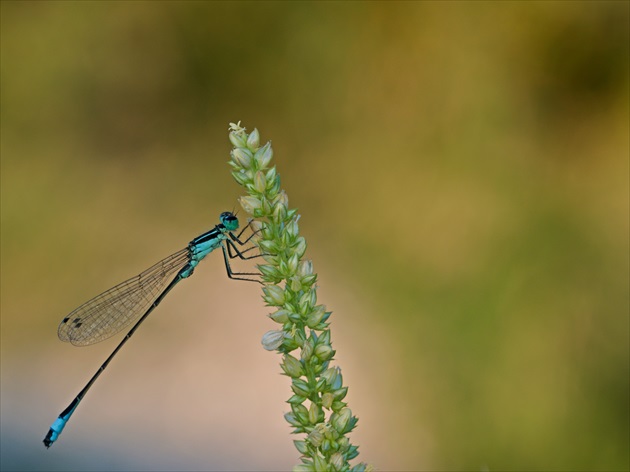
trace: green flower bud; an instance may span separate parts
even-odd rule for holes
[[[320,336],[319,335],[318,343],[323,344],[331,344],[330,337],[330,330],[325,330],[327,331],[322,332]]]
[[[293,395],[288,401],[287,399],[287,403],[292,404],[299,404],[303,403],[306,399],[306,397],[301,396],[297,395]]]
[[[246,197],[242,197],[238,200],[244,210],[249,214],[253,214],[256,210],[261,208],[262,204],[261,200],[258,199],[252,196],[248,196]]]
[[[268,192],[269,198],[276,198],[277,196],[280,192],[280,187],[281,183],[280,181],[280,177],[279,175],[274,177],[276,178],[271,182],[269,187],[268,188]]]
[[[347,403],[346,403],[342,401],[333,401],[333,405],[332,403],[331,408],[334,412],[338,412],[340,411],[347,406]]]
[[[299,229],[298,224],[296,218],[288,223],[285,229],[286,233],[290,236],[294,238],[299,234]]]
[[[298,306],[301,313],[306,313],[310,312],[311,308],[316,304],[316,294],[315,290],[309,290],[303,294],[300,298],[298,302]]]
[[[326,438],[322,443],[322,444],[320,447],[320,448],[323,453],[327,453],[333,449],[332,443],[330,439],[328,438]]]
[[[282,324],[286,323],[289,319],[289,312],[284,309],[280,309],[275,312],[271,314],[268,315],[272,320],[278,323]]]
[[[278,264],[278,256],[272,255],[268,253],[266,254],[261,254],[263,260],[271,265],[277,266]],[[259,243],[259,247],[262,251],[262,248]]]
[[[251,164],[251,160],[253,156],[251,152],[245,148],[237,147],[231,151],[232,160],[240,166],[244,168],[249,168]]]
[[[303,375],[303,370],[301,362],[297,359],[289,354],[285,354],[283,362],[281,365],[281,367],[288,376],[295,378],[299,377]]]
[[[287,268],[288,274],[293,275],[296,273],[298,266],[299,259],[297,255],[295,254],[294,254],[288,259],[287,264]]]
[[[291,312],[289,315],[289,320],[293,322],[294,323],[299,323],[301,319],[301,317],[299,313],[296,313],[292,311]]]
[[[259,146],[259,142],[260,138],[258,130],[255,128],[250,134],[247,139],[247,146],[250,150],[255,151],[257,150]]]
[[[257,151],[254,157],[256,161],[257,165],[259,169],[265,169],[268,164],[273,156],[273,152],[270,141],[266,143],[266,144]]]
[[[295,338],[296,337],[287,336],[283,342],[283,349],[287,352],[291,352],[299,347],[300,347],[299,344]]]
[[[348,387],[342,387],[332,392],[333,395],[335,400],[343,400],[347,394],[348,390]]]
[[[341,470],[344,464],[344,459],[343,455],[339,452],[335,452],[335,453],[331,455],[329,463],[335,469],[333,470],[339,471]]]
[[[287,263],[284,259],[280,259],[278,266],[279,271],[283,276],[283,278],[287,278],[289,274],[288,273],[288,267]]]
[[[319,392],[324,391],[326,383],[325,379],[320,378],[317,382],[315,388],[316,391]]]
[[[263,287],[264,296],[263,298],[267,303],[268,305],[275,306],[282,306],[285,300],[285,293],[283,289],[277,285],[268,285]]]
[[[236,171],[232,172],[232,175],[237,182],[238,183],[243,186],[247,185],[250,179],[247,173],[242,170],[238,171]]]
[[[308,435],[307,437],[307,441],[312,444],[316,448],[320,446],[324,439],[324,435],[320,428],[315,427]]]
[[[294,237],[291,236],[287,231],[283,231],[280,236],[280,242],[281,240],[283,246],[289,246],[289,247],[293,245],[295,241],[294,242]],[[290,221],[290,219],[287,215],[284,219],[285,223],[286,222]]]
[[[333,394],[329,392],[327,392],[322,395],[322,407],[329,409],[331,408],[333,401]]]
[[[305,288],[309,288],[314,284],[317,279],[317,275],[313,273],[313,275],[306,276],[301,279],[302,284]]]
[[[316,471],[327,471],[328,469],[326,462],[326,460],[322,457],[316,454],[313,458],[313,465]]]
[[[301,425],[307,425],[309,421],[309,414],[307,409],[304,405],[300,404],[291,404],[291,408],[294,415]]]
[[[300,258],[303,257],[306,251],[307,245],[305,239],[301,236],[296,239],[296,242],[293,248],[294,253]]]
[[[322,320],[326,314],[325,307],[322,305],[317,305],[308,315],[305,321],[305,323],[309,328],[313,328],[319,324]]]
[[[317,346],[316,347],[314,353],[316,357],[320,359],[322,361],[326,361],[333,357],[334,355],[334,351],[329,345],[321,344]]]
[[[285,420],[290,424],[295,427],[298,427],[302,425],[292,413],[285,413],[284,416]]]
[[[261,239],[266,240],[275,240],[278,231],[278,227],[270,221],[266,221],[264,225],[263,226],[261,233],[260,232]]]
[[[272,214],[273,221],[277,224],[282,223],[285,221],[287,213],[287,208],[284,204],[280,203],[276,203],[273,210],[273,216]]]
[[[308,445],[306,441],[300,440],[293,440],[294,444],[297,450],[302,454],[306,454],[308,451]]]
[[[303,345],[302,348],[300,356],[303,361],[307,361],[312,357],[314,349],[312,339],[310,340],[306,340]]]
[[[269,200],[265,198],[262,203],[261,214],[261,216],[264,215],[266,216],[270,214],[272,210],[271,203],[270,205]]]
[[[310,424],[314,425],[318,423],[323,415],[323,414],[320,407],[315,403],[311,403],[310,407],[309,408],[309,420]]]
[[[307,397],[310,395],[310,389],[307,383],[303,380],[298,378],[299,379],[293,378],[291,388],[295,394],[300,396]]]
[[[266,172],[265,176],[267,187],[270,188],[273,186],[276,181],[277,177],[278,179],[276,167],[274,166]]]
[[[321,375],[321,377],[325,379],[328,385],[332,386],[336,381],[337,378],[340,373],[340,369],[337,367],[331,367],[324,371]]]
[[[299,292],[302,288],[302,284],[298,276],[294,276],[289,279],[289,285],[292,291],[297,292]]]
[[[352,414],[351,410],[348,408],[344,408],[338,413],[334,413],[331,417],[331,424],[339,433],[343,434],[350,421]]]
[[[337,439],[337,443],[340,449],[343,450],[347,449],[349,446],[349,439],[346,437],[342,436]]]
[[[245,133],[245,128],[240,127],[240,120],[238,124],[230,123],[230,128],[229,139],[232,144],[236,147],[242,147],[246,146],[246,139],[247,137]]]
[[[279,252],[279,248],[277,243],[276,240],[262,240],[258,242],[260,249],[266,253],[271,254],[276,254]]]
[[[285,191],[281,190],[278,194],[274,201],[274,204],[278,204],[280,203],[286,207],[288,208],[288,197]]]
[[[266,181],[264,175],[262,171],[257,171],[255,175],[254,176],[254,188],[257,192],[262,193],[265,191],[266,185]]]
[[[281,275],[277,268],[275,266],[271,265],[264,264],[260,264],[256,266],[264,277],[270,280],[281,279]]]
[[[337,390],[341,388],[343,384],[343,377],[341,373],[341,369],[337,367],[337,375],[334,380],[334,381],[331,385],[331,386],[333,390]]]

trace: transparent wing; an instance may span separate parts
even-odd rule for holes
[[[138,275],[115,286],[78,307],[62,320],[58,329],[58,336],[62,341],[69,342],[76,346],[86,346],[102,341],[116,334],[136,320],[145,312],[171,281],[176,273],[189,262],[188,249],[183,249],[164,259]]]

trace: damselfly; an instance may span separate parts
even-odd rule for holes
[[[237,236],[233,232],[239,228],[238,218],[231,212],[223,212],[220,216],[220,223],[211,230],[193,239],[186,248],[179,251],[164,259],[138,275],[119,284],[81,305],[62,320],[58,329],[59,338],[76,346],[84,346],[93,344],[109,338],[135,322],[127,334],[71,403],[60,414],[51,426],[43,441],[44,445],[48,448],[56,441],[70,418],[88,391],[113,358],[141,324],[176,284],[192,275],[194,268],[211,252],[221,246],[228,277],[232,279],[259,282],[261,281],[240,276],[254,276],[259,274],[246,272],[240,273],[232,271],[229,260],[238,257],[242,259],[251,259],[259,255],[244,256],[250,249],[239,250],[237,244],[242,247],[249,242],[256,232],[243,241],[239,239],[249,224]]]

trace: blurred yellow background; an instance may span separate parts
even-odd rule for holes
[[[59,343],[55,330],[62,317],[84,301],[186,245],[193,237],[217,224],[220,211],[232,210],[242,192],[229,173],[228,122],[239,121],[273,142],[276,163],[292,206],[300,209],[300,227],[319,278],[319,300],[332,310],[332,340],[350,392],[346,400],[360,420],[351,440],[360,446],[360,458],[383,470],[581,470],[629,470],[628,106],[629,10],[628,2],[355,2],[341,3],[233,2],[2,2],[1,7],[1,184],[1,362],[1,470],[287,470],[299,461],[284,414],[291,391],[278,366],[279,357],[260,348],[261,335],[273,327],[256,286],[226,280],[220,255],[214,254],[171,294],[113,362],[84,401],[57,444],[46,452],[41,441],[49,426],[115,346],[117,339],[84,349]]]

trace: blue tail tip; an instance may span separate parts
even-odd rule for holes
[[[57,433],[51,429],[50,429],[43,440],[44,446],[48,449],[53,444],[56,439]]]

